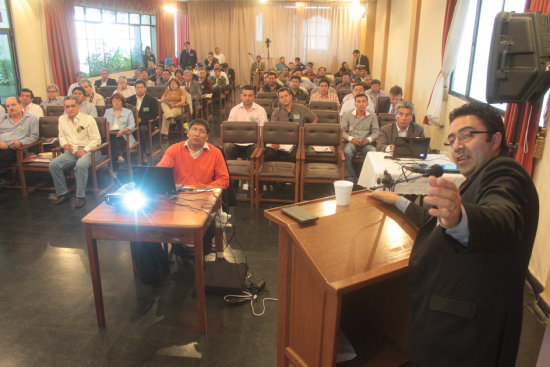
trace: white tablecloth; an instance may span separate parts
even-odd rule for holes
[[[369,152],[364,161],[360,176],[358,181],[358,185],[368,188],[379,185],[376,180],[380,177],[383,177],[385,169],[389,172],[395,180],[404,178],[402,167],[404,165],[409,166],[415,164],[424,164],[429,165],[438,164],[442,165],[447,164],[453,164],[452,160],[444,154],[429,154],[425,160],[417,159],[408,159],[404,158],[399,160],[388,159],[384,158],[389,153],[379,152]],[[420,178],[411,181],[397,184],[395,188],[395,192],[401,194],[408,194],[425,195],[428,187],[427,178]],[[442,176],[452,181],[458,186],[466,179],[462,174],[449,174],[447,173]],[[405,170],[408,179],[417,176],[420,174]]]

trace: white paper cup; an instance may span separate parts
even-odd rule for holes
[[[344,180],[339,180],[334,182],[334,186],[336,199],[336,204],[340,206],[347,206],[349,203],[350,197],[352,190],[353,186],[353,182]]]

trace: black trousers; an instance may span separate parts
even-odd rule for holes
[[[4,168],[8,167],[13,164],[16,160],[16,150],[12,149],[5,149],[7,150],[2,149],[1,151],[0,149],[0,168]]]
[[[269,147],[266,147],[265,156],[265,161],[275,161],[292,162],[296,162],[296,158],[297,150],[295,146],[290,152],[288,152],[282,151],[277,149],[273,149]]]
[[[126,140],[121,136],[117,136],[113,133],[110,137],[111,150],[113,161],[115,162],[117,161],[119,156],[125,157],[124,156],[124,155],[126,148]]]

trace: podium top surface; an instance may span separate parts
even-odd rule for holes
[[[303,226],[281,212],[281,207],[267,210],[263,213],[268,219],[276,223],[287,231],[296,244],[296,255],[305,255],[323,279],[338,292],[345,292],[396,274],[406,271],[408,260],[417,231],[416,227],[407,220],[395,207],[366,198],[366,190],[352,193],[349,206],[337,206],[334,197],[320,199],[297,204],[320,218],[316,223]]]
[[[86,224],[94,224],[120,226],[152,227],[167,228],[180,228],[185,229],[202,227],[204,223],[208,218],[212,209],[215,205],[221,194],[221,189],[217,188],[210,190],[201,192],[181,193],[177,196],[177,200],[163,199],[156,199],[147,207],[141,210],[134,212],[126,211],[122,209],[110,206],[103,202],[84,217],[81,221]]]

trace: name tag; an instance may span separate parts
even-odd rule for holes
[[[149,112],[150,110],[150,108],[148,107],[144,107],[143,110],[145,112]]]
[[[252,116],[250,116],[250,121],[255,122],[256,122],[256,118]]]
[[[128,124],[127,121],[119,121],[120,125],[124,125],[124,126]]]
[[[300,114],[294,114],[293,117],[294,120],[299,120],[300,118]]]
[[[20,126],[18,126],[15,128],[19,131],[24,131],[25,130],[24,127]]]

